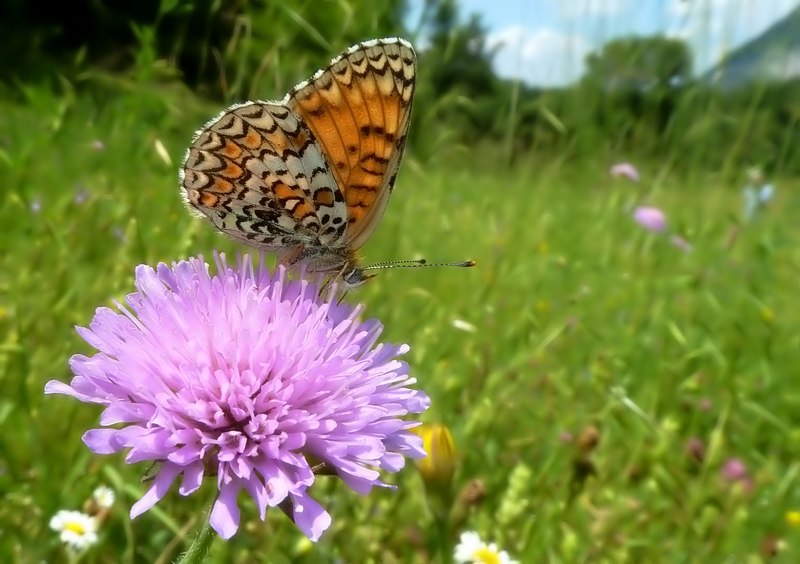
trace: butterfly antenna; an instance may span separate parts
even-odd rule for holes
[[[441,263],[430,263],[425,259],[410,259],[408,260],[403,260],[385,261],[364,266],[361,270],[377,270],[393,268],[410,268],[433,267],[473,267],[477,263],[473,260]]]

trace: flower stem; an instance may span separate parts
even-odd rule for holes
[[[445,516],[441,515],[436,517],[436,526],[438,533],[438,545],[440,557],[440,561],[444,564],[448,564],[452,563],[453,550],[452,541],[450,533],[450,528],[449,519]]]
[[[204,562],[206,556],[215,537],[208,518],[204,518],[202,523],[191,545],[186,552],[181,555],[175,564],[192,564]]]

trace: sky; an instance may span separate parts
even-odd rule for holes
[[[727,52],[755,37],[799,5],[800,0],[458,0],[463,21],[472,13],[477,13],[488,32],[489,45],[498,49],[494,62],[496,73],[505,78],[521,79],[528,84],[542,86],[561,86],[576,81],[583,73],[585,56],[611,39],[622,36],[663,34],[684,39],[692,48],[695,74],[700,74],[712,67]],[[413,30],[421,13],[424,0],[410,0],[409,24]]]

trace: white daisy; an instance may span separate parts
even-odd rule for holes
[[[64,543],[77,550],[83,550],[93,545],[98,541],[97,530],[97,522],[94,517],[78,511],[59,510],[52,518],[49,524],[50,528],[60,533],[60,540]]]
[[[99,486],[93,491],[92,498],[98,507],[102,509],[109,509],[113,504],[115,500],[115,494],[113,490],[106,486]]]
[[[511,559],[507,552],[498,549],[497,545],[493,543],[488,544],[482,541],[476,532],[463,532],[460,537],[459,542],[455,549],[454,560],[459,564],[518,564],[517,561]]]

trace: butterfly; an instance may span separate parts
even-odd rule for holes
[[[410,43],[397,37],[367,41],[350,47],[327,66],[293,88],[280,102],[260,101],[234,105],[220,113],[195,134],[180,171],[181,192],[189,206],[212,221],[219,231],[258,248],[277,253],[279,262],[288,266],[303,265],[310,271],[328,273],[352,288],[371,278],[359,264],[357,251],[371,236],[384,212],[396,180],[407,137],[417,75],[416,55]],[[397,261],[421,264],[425,261]]]

